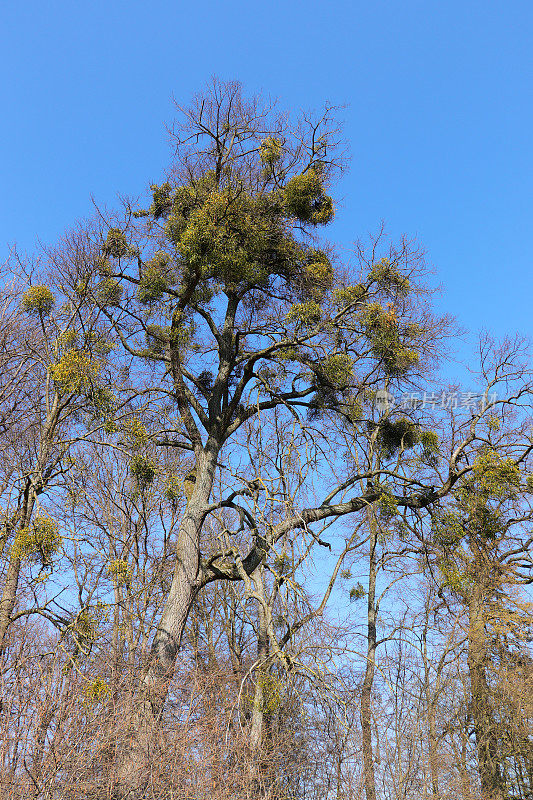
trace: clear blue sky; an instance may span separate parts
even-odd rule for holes
[[[50,243],[70,224],[91,214],[90,197],[113,206],[117,192],[136,195],[160,177],[169,157],[164,126],[173,116],[172,95],[184,103],[212,75],[240,79],[250,91],[267,90],[289,108],[318,107],[325,99],[348,104],[346,133],[353,154],[351,168],[340,186],[343,203],[332,235],[345,247],[384,219],[391,234],[416,234],[427,248],[445,290],[443,305],[472,331],[485,325],[500,335],[510,330],[533,334],[531,311],[532,125],[533,4],[529,1],[416,0],[243,2],[181,2],[177,0],[90,0],[84,3],[73,0],[4,0],[1,11],[2,105],[2,197],[0,241],[3,251],[10,242],[31,250],[37,238]]]

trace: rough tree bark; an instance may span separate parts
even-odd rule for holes
[[[129,744],[118,764],[117,777],[117,796],[134,798],[142,794],[147,778],[152,754],[157,751],[159,740],[159,724],[168,692],[189,612],[199,589],[200,551],[200,536],[205,514],[204,509],[208,503],[212,488],[219,449],[210,439],[198,458],[195,473],[195,480],[180,527],[176,547],[176,565],[171,586],[151,648],[150,654],[133,712],[130,716],[130,731]]]
[[[365,672],[361,692],[361,714],[363,771],[366,800],[376,800],[376,795],[372,739],[372,727],[371,704],[372,692],[375,670],[375,663],[377,644],[377,613],[375,596],[376,592],[377,562],[376,548],[377,544],[377,524],[369,511],[368,516],[370,532],[369,575],[369,581],[367,607],[367,648]]]
[[[248,796],[250,800],[261,796],[261,786],[260,763],[264,735],[265,697],[265,677],[269,651],[268,622],[266,608],[262,603],[258,603],[257,656],[255,674],[255,685],[250,730],[250,746],[249,781]],[[258,568],[250,577],[256,593],[264,597],[262,581],[261,568]]]
[[[468,653],[467,661],[471,688],[471,711],[475,733],[480,781],[484,800],[505,800],[505,787],[498,756],[499,751],[496,724],[490,702],[485,666],[486,658],[485,614],[483,599],[483,588],[480,582],[473,585],[469,606]]]

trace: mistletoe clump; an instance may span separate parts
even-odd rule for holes
[[[402,274],[395,264],[390,261],[390,259],[385,257],[373,264],[372,268],[369,274],[369,279],[373,282],[377,283],[382,290],[397,295],[407,295],[410,289],[410,283],[408,278]]]
[[[314,301],[305,302],[294,304],[290,309],[287,315],[287,320],[296,322],[305,326],[311,326],[316,324],[320,321],[322,314],[322,310],[320,305]]]
[[[51,376],[62,393],[80,394],[87,391],[98,377],[101,366],[95,359],[91,358],[90,353],[82,349],[72,348],[68,348],[58,362],[50,367]]]
[[[349,595],[350,602],[355,602],[360,599],[364,597],[366,593],[363,586],[360,582],[356,585],[351,587]]]
[[[130,462],[130,471],[138,488],[141,489],[146,489],[153,481],[156,475],[157,471],[155,463],[149,459],[141,455],[135,455]]]
[[[487,501],[491,499],[502,501],[514,497],[521,479],[519,466],[510,458],[504,459],[496,450],[487,449],[475,458],[473,469],[473,489],[477,495]]]
[[[438,457],[440,453],[440,443],[438,435],[433,430],[422,430],[419,435],[419,440],[422,447],[422,456],[429,464],[436,465],[438,461]]]
[[[147,305],[160,299],[171,283],[172,279],[170,264],[171,264],[171,259],[170,255],[162,251],[158,251],[151,260],[146,263],[143,269],[139,284],[138,293],[138,298],[140,302]]]
[[[424,450],[428,454],[435,454],[439,452],[440,446],[439,438],[437,434],[433,431],[429,430],[425,430],[420,432],[420,442]]]
[[[306,257],[306,262],[300,276],[301,285],[300,290],[304,296],[311,296],[317,299],[321,298],[326,290],[330,288],[333,280],[334,272],[331,262],[327,254],[320,250],[312,249],[307,252]]]
[[[183,492],[183,482],[178,476],[172,475],[166,479],[165,486],[164,495],[167,500],[172,503],[176,503],[179,499]]]
[[[167,216],[172,206],[172,197],[171,199],[172,189],[170,183],[166,182],[159,186],[156,184],[151,185],[153,201],[151,206],[148,212],[156,219]]]
[[[276,575],[278,577],[289,574],[292,568],[291,561],[290,557],[285,553],[281,553],[275,555],[272,561],[272,565]]]
[[[344,399],[340,407],[341,412],[347,421],[348,421],[355,426],[361,422],[363,417],[363,405],[359,397],[349,393]]]
[[[113,270],[110,261],[103,255],[99,255],[95,260],[95,267],[98,274],[103,278],[111,276]]]
[[[62,349],[67,349],[74,348],[78,339],[78,333],[75,328],[70,327],[60,333],[57,339],[57,346]]]
[[[101,386],[93,387],[86,395],[95,418],[99,418],[107,423],[111,421],[116,409],[117,399],[116,395],[107,387]]]
[[[43,316],[49,315],[55,303],[54,295],[48,287],[43,285],[38,285],[29,287],[24,294],[22,300],[22,306],[23,310],[30,314],[37,314]]]
[[[23,559],[34,555],[35,551],[35,544],[30,529],[26,527],[19,529],[16,535],[11,550],[13,557]]]
[[[380,360],[387,375],[391,376],[399,376],[403,375],[419,363],[419,354],[413,349],[408,347],[402,339],[399,323],[393,305],[386,310],[378,303],[373,303],[365,306],[359,314],[361,325],[364,333],[370,343],[373,356]]]
[[[455,594],[463,597],[469,595],[471,584],[468,575],[467,570],[458,566],[452,558],[444,558],[439,561],[439,569],[443,579],[441,584]]]
[[[320,368],[321,376],[330,384],[335,387],[344,387],[349,384],[353,376],[353,371],[354,363],[352,358],[346,353],[338,353],[330,356],[326,359],[320,362]]]
[[[103,357],[107,357],[115,348],[116,346],[115,342],[111,339],[108,332],[104,332],[100,330],[95,329],[88,331],[85,335],[85,342],[87,346],[91,348],[92,351]]]
[[[280,139],[272,136],[268,136],[261,142],[260,149],[260,158],[264,164],[271,167],[280,160],[282,153],[282,143]]]
[[[329,284],[331,280],[333,272],[331,261],[324,251],[316,250],[312,250],[307,253],[308,261],[306,268],[307,274],[315,281],[322,283]]]
[[[97,677],[97,678],[89,682],[85,685],[84,692],[86,700],[90,705],[102,702],[108,695],[110,690],[107,684],[101,677]]]
[[[332,198],[325,194],[321,178],[316,170],[312,168],[305,172],[290,179],[283,190],[283,202],[286,213],[290,216],[296,217],[299,221],[316,225],[329,223],[333,219],[334,211]]]
[[[390,521],[398,512],[398,507],[396,499],[393,494],[386,490],[381,495],[377,503],[379,516],[386,521]]]
[[[123,432],[129,446],[133,449],[137,449],[143,446],[148,441],[148,432],[145,426],[138,417],[135,416],[130,419],[125,421],[122,426]]]
[[[118,306],[122,296],[123,290],[119,282],[112,278],[106,278],[98,284],[97,291],[98,298],[103,305],[112,306]]]
[[[504,534],[507,528],[502,508],[503,504],[514,499],[521,483],[520,467],[511,459],[502,457],[497,451],[486,448],[475,458],[469,480],[458,489],[455,494],[456,508],[442,513],[434,519],[433,528],[435,539],[444,549],[456,546],[464,536],[486,542],[495,541]]]
[[[506,529],[505,521],[499,511],[490,507],[482,502],[476,502],[472,504],[469,523],[471,531],[484,540],[496,540]]]
[[[287,361],[298,361],[299,357],[299,354],[297,349],[293,347],[282,347],[276,351],[275,356],[276,360],[282,362]]]
[[[333,299],[337,306],[344,309],[362,302],[367,294],[367,288],[362,284],[355,284],[357,285],[337,288],[333,293]]]
[[[208,170],[204,174],[189,184],[178,186],[171,191],[168,183],[159,188],[161,192],[159,196],[162,202],[153,212],[151,208],[149,212],[155,215],[160,211],[160,215],[166,219],[165,232],[169,240],[177,245],[186,229],[189,221],[192,217],[194,212],[200,210],[205,202],[209,199],[211,194],[217,191],[216,173],[212,170]]]
[[[44,565],[49,565],[53,556],[61,546],[62,540],[57,523],[46,516],[38,516],[29,527],[22,528],[16,533],[12,548],[13,556],[22,559],[26,558],[39,561]]]
[[[107,237],[102,249],[104,256],[110,256],[118,259],[132,253],[128,244],[127,239],[123,231],[114,227],[109,229]]]
[[[83,609],[77,616],[73,626],[73,632],[75,636],[80,642],[89,643],[96,641],[98,634],[98,621],[95,615],[91,614],[87,609]]]
[[[185,324],[185,320],[182,318],[181,322],[172,326],[169,332],[169,340],[172,346],[183,352],[187,351],[190,348],[193,341],[196,330],[195,320],[191,318],[189,324]]]
[[[114,559],[109,562],[107,569],[108,574],[111,576],[118,586],[130,584],[131,578],[131,569],[128,563],[123,559]]]
[[[380,425],[378,439],[381,445],[384,456],[387,458],[393,457],[400,449],[411,449],[419,440],[419,427],[407,418],[403,417],[395,421],[387,419],[383,420]]]
[[[434,515],[432,521],[432,532],[435,543],[445,549],[455,548],[459,544],[466,532],[465,527],[465,521],[462,515],[453,510],[444,510]]]

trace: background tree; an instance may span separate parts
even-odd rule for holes
[[[533,541],[528,527],[531,517],[529,474],[523,470],[527,453],[516,449],[515,431],[504,427],[506,420],[493,415],[487,420],[486,442],[475,457],[470,479],[455,495],[455,505],[446,507],[434,516],[434,536],[441,548],[438,564],[444,583],[466,613],[467,660],[471,691],[470,712],[476,740],[481,788],[487,798],[506,798],[513,795],[517,787],[506,761],[505,741],[511,734],[511,728],[505,720],[505,703],[495,688],[503,675],[522,650],[531,626],[531,606],[516,590],[531,581],[531,545]],[[516,757],[521,748],[511,748]],[[527,766],[523,774],[527,785]],[[527,748],[522,757],[528,759]]]
[[[77,444],[93,430],[100,428],[110,408],[108,335],[97,306],[89,302],[79,286],[76,292],[56,294],[47,286],[35,282],[25,289],[20,273],[4,298],[5,346],[2,403],[4,418],[9,422],[4,431],[1,468],[2,472],[3,531],[0,547],[4,561],[3,587],[0,603],[0,650],[4,647],[9,626],[16,618],[33,613],[45,614],[52,621],[58,621],[43,594],[43,582],[62,548],[58,524],[41,505],[44,495],[53,496],[64,488],[65,477],[73,466],[72,453]],[[25,596],[29,606],[16,609],[21,570],[26,574]],[[61,256],[65,261],[70,254],[65,250]],[[39,273],[33,271],[33,282]]]

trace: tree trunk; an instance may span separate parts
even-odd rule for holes
[[[436,699],[431,690],[430,668],[427,649],[428,619],[426,615],[426,619],[422,635],[422,652],[424,668],[424,688],[428,730],[429,758],[432,792],[434,800],[438,800],[440,796],[438,778],[438,741],[436,729]],[[430,613],[428,608],[426,614]],[[437,681],[439,676],[437,672]]]
[[[370,535],[369,580],[367,611],[367,649],[365,673],[361,693],[361,714],[363,770],[366,800],[376,800],[376,795],[373,756],[372,741],[371,701],[375,667],[375,660],[377,645],[377,613],[375,599],[377,567],[376,561],[377,531],[375,521],[369,513]]]
[[[474,585],[469,605],[468,653],[467,660],[471,691],[471,710],[475,732],[478,760],[478,768],[482,792],[484,800],[505,800],[505,789],[500,766],[498,740],[496,725],[489,698],[489,691],[485,669],[486,645],[483,596],[481,585]]]
[[[0,653],[4,650],[6,642],[6,635],[10,623],[16,600],[18,583],[21,565],[21,557],[10,554],[8,567],[0,604]]]
[[[117,797],[142,797],[148,776],[150,764],[159,747],[160,737],[159,724],[171,681],[186,622],[199,588],[200,546],[200,535],[204,519],[204,511],[210,497],[218,453],[218,449],[209,442],[198,459],[194,483],[179,531],[176,549],[177,559],[171,586],[151,648],[148,664],[145,670],[135,706],[127,715],[129,719],[128,745],[119,761],[117,773]]]
[[[434,800],[438,800],[440,796],[438,777],[438,741],[436,731],[435,703],[431,700],[427,704],[428,726],[429,753],[432,793]]]
[[[257,658],[255,672],[255,683],[250,730],[248,777],[248,790],[247,795],[250,800],[264,796],[262,784],[261,764],[264,736],[265,714],[265,703],[269,701],[265,694],[265,679],[267,675],[267,666],[269,650],[268,627],[268,621],[265,607],[259,601],[258,608]],[[263,581],[262,568],[257,568],[250,577],[256,594],[265,600]]]
[[[17,597],[17,592],[22,560],[20,554],[14,554],[12,551],[9,555],[9,562],[1,600],[0,601],[0,655],[6,646],[6,636],[11,620]],[[29,526],[34,508],[36,497],[34,489],[31,485],[27,485],[25,491],[22,511],[18,530]]]

